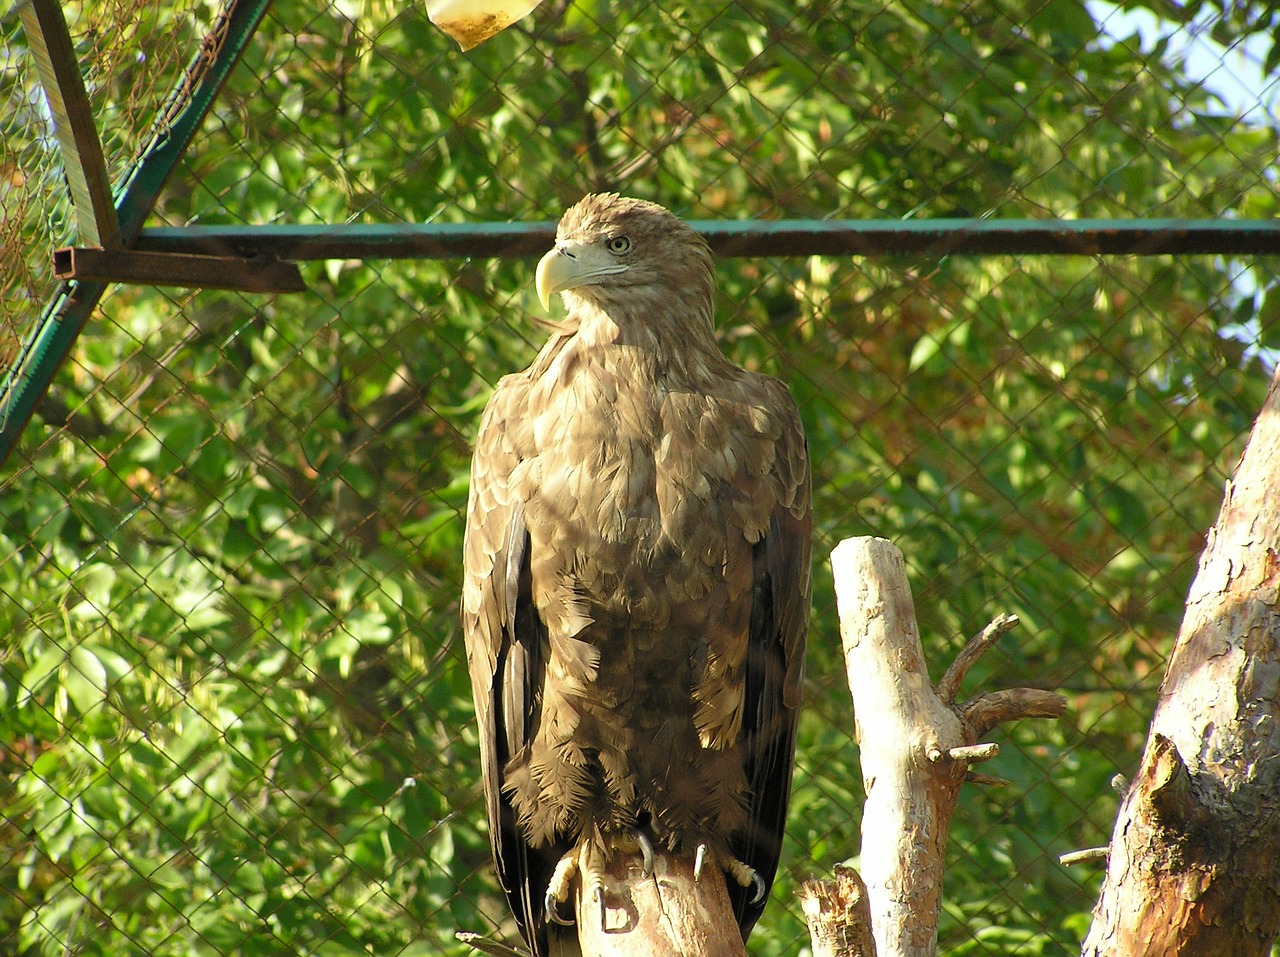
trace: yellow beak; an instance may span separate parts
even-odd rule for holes
[[[540,302],[544,308],[549,310],[551,294],[598,282],[604,277],[626,271],[628,266],[618,262],[597,243],[582,244],[573,242],[559,242],[554,248],[542,257],[536,269],[535,288]]]
[[[544,255],[539,262],[536,270],[535,287],[538,298],[544,310],[550,310],[550,298],[552,294],[573,286],[577,275],[576,259],[557,246]]]

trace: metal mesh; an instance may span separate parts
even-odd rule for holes
[[[529,262],[332,261],[304,265],[308,294],[276,297],[112,286],[0,477],[0,771],[0,939],[12,954],[462,954],[455,930],[514,932],[488,862],[469,692],[456,611],[467,462],[480,408],[498,376],[526,365],[541,339]],[[1277,356],[1277,267],[1273,258],[1029,256],[733,259],[718,263],[720,337],[736,361],[783,376],[802,406],[815,466],[817,584],[792,816],[776,895],[750,944],[756,954],[796,954],[807,937],[793,894],[798,882],[856,853],[861,786],[825,555],[845,535],[882,534],[903,548],[934,673],[997,611],[1017,612],[1024,623],[975,669],[966,689],[1034,684],[1069,695],[1068,717],[1005,729],[990,771],[1011,786],[966,792],[953,827],[941,945],[950,954],[1062,953],[1079,946],[1101,875],[1057,864],[1057,854],[1106,841],[1117,803],[1108,778],[1134,768],[1187,583]],[[1267,22],[1193,8],[1182,26],[1077,3],[731,3],[645,6],[545,3],[532,17],[464,56],[428,22],[421,4],[277,2],[162,196],[151,225],[549,220],[591,188],[655,198],[687,218],[1275,217],[1276,94]],[[53,293],[47,253],[74,238],[58,161],[15,15],[3,23],[4,360]],[[114,177],[123,176],[218,11],[205,3],[68,6]],[[1248,94],[1220,85],[1226,72],[1242,77]]]

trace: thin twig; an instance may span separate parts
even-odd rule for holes
[[[1009,782],[1001,778],[969,770],[965,776],[964,782],[998,788],[1004,788],[1009,786]]]
[[[494,957],[532,957],[527,951],[487,938],[480,934],[471,932],[458,932],[454,935],[459,941],[468,945],[474,949]]]
[[[1065,866],[1107,859],[1109,852],[1109,846],[1088,848],[1059,855],[1059,862]]]
[[[970,740],[980,738],[999,725],[1011,721],[1035,717],[1058,718],[1066,711],[1067,698],[1056,693],[1040,689],[1016,688],[988,692],[964,703],[958,710]]]
[[[968,642],[953,662],[937,685],[936,693],[946,704],[955,704],[961,682],[978,659],[1003,635],[1019,624],[1019,616],[1001,613]]]

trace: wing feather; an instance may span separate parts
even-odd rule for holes
[[[754,547],[752,602],[743,693],[744,719],[740,734],[749,789],[748,827],[732,851],[770,886],[778,867],[789,799],[803,676],[804,647],[810,609],[812,516],[809,466],[802,427],[791,397],[783,391],[773,408],[786,422],[774,463],[774,474],[781,477],[778,500],[769,517],[767,531]],[[765,901],[751,903],[752,891],[729,882],[729,890],[744,940],[761,914]]]
[[[535,610],[531,596],[529,535],[514,475],[520,459],[511,441],[517,411],[523,407],[523,376],[504,377],[485,409],[473,459],[464,550],[463,625],[480,740],[482,783],[490,825],[490,841],[500,880],[523,934],[538,955],[545,952],[543,895],[562,848],[532,849],[520,833],[506,790],[505,770],[511,757],[525,747],[537,723],[545,670],[546,631]]]

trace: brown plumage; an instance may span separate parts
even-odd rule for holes
[[[579,843],[638,832],[682,854],[704,843],[720,858],[748,864],[768,887],[776,870],[789,792],[810,594],[810,477],[804,437],[796,406],[781,382],[729,363],[714,340],[710,249],[694,231],[660,206],[611,194],[589,195],[563,215],[554,248],[537,267],[539,296],[561,291],[570,312],[527,370],[501,379],[485,411],[475,448],[467,523],[462,614],[480,733],[483,778],[495,860],[522,932],[536,954],[545,952],[548,918],[545,895],[556,862]],[[728,883],[744,938],[764,905],[732,879]]]

